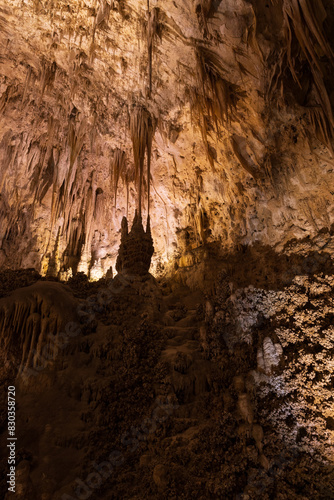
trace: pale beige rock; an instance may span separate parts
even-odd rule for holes
[[[70,268],[87,273],[98,259],[104,276],[110,266],[115,267],[122,216],[133,218],[136,200],[135,184],[122,172],[115,192],[110,163],[116,148],[125,151],[129,173],[133,165],[132,147],[128,128],[128,117],[133,102],[145,104],[157,119],[158,124],[153,142],[151,204],[152,233],[155,246],[152,271],[157,274],[174,270],[174,264],[193,266],[194,255],[205,243],[216,242],[221,248],[228,249],[258,241],[282,249],[289,240],[316,234],[320,228],[329,228],[334,220],[332,160],[328,149],[316,139],[308,115],[319,103],[304,107],[290,99],[288,106],[280,93],[273,95],[268,114],[268,90],[280,51],[286,49],[285,26],[275,27],[283,18],[276,5],[252,7],[247,1],[219,2],[212,17],[200,20],[193,0],[156,0],[150,7],[160,9],[161,36],[153,39],[152,90],[149,98],[148,65],[146,35],[141,28],[147,21],[147,0],[113,1],[113,8],[104,9],[90,1],[85,9],[79,0],[73,0],[65,9],[61,0],[40,9],[36,3],[6,0],[2,12],[0,44],[4,49],[0,65],[0,267],[34,267],[44,274]],[[195,46],[206,46],[212,58],[216,55],[223,68],[223,77],[231,88],[239,88],[237,106],[217,133],[212,126],[206,146],[197,124],[199,118],[190,114],[189,92],[200,89]],[[256,18],[267,10],[272,13],[276,39],[270,36],[271,27]]]
[[[258,370],[263,372],[268,375],[272,372],[272,368],[277,366],[280,361],[280,357],[283,352],[282,346],[278,343],[274,344],[272,340],[267,336],[263,341],[263,347],[258,349],[257,358]]]

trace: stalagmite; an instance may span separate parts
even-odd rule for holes
[[[123,216],[122,225],[122,237],[116,264],[116,270],[121,273],[126,274],[142,275],[148,273],[150,267],[152,255],[154,251],[153,242],[150,229],[150,221],[148,216],[147,222],[146,233],[144,230],[141,217],[136,212],[132,227],[130,232],[128,232],[127,220]]]
[[[1,348],[6,358],[13,364],[13,353],[19,352],[15,368],[16,373],[20,375],[40,367],[42,358],[46,365],[55,360],[58,353],[58,347],[62,344],[63,340],[60,335],[68,324],[76,318],[75,309],[75,301],[69,292],[64,289],[62,285],[50,282],[39,282],[29,287],[19,289],[7,297],[0,299],[0,338]]]
[[[25,0],[0,1],[0,366],[0,441],[3,445],[3,479],[0,483],[0,498],[29,500],[128,499],[325,500],[334,498],[333,468],[334,454],[333,354],[334,350],[334,12],[332,0]],[[16,480],[16,493],[8,492],[7,473]],[[15,453],[13,472],[8,460]]]
[[[280,361],[280,357],[282,353],[282,346],[278,343],[274,344],[272,340],[267,336],[263,341],[263,346],[258,349],[257,357],[258,369],[269,375],[272,371],[272,369],[278,365]]]

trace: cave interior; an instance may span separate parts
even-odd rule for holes
[[[0,0],[0,416],[1,498],[24,500],[210,500],[334,500],[334,3],[327,0]]]

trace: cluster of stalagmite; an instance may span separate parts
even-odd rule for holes
[[[50,363],[55,360],[61,348],[65,346],[71,335],[72,322],[76,317],[76,303],[71,294],[61,284],[49,282],[37,282],[36,284],[15,291],[7,297],[0,299],[0,340],[1,354],[6,368],[13,369],[15,374],[29,374],[36,370],[43,369]]]
[[[148,273],[151,264],[151,260],[154,250],[150,227],[150,220],[148,216],[147,222],[146,233],[144,230],[141,217],[136,212],[132,227],[130,232],[128,232],[128,223],[126,217],[123,218],[122,223],[121,245],[120,246],[116,264],[116,270],[120,273],[125,274],[142,275]]]

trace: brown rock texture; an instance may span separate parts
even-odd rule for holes
[[[0,0],[0,366],[0,464],[7,470],[7,387],[15,384],[17,402],[16,495],[23,500],[143,500],[223,500],[334,500],[334,363],[334,207],[333,158],[334,124],[334,8],[331,0]],[[4,474],[0,482],[0,498],[11,499]],[[130,232],[126,221],[135,221]],[[149,221],[145,232],[141,220]]]
[[[217,263],[214,289],[192,290],[174,280],[157,281],[151,276],[118,275],[113,280],[90,283],[84,274],[79,274],[66,284],[43,280],[25,288],[25,303],[32,302],[43,287],[42,310],[47,311],[47,296],[58,296],[59,308],[53,312],[59,324],[69,311],[60,302],[61,296],[76,315],[75,328],[61,328],[58,332],[58,351],[44,363],[36,365],[33,356],[28,361],[25,373],[20,370],[21,356],[29,331],[15,332],[17,355],[8,358],[1,374],[4,387],[15,380],[17,392],[17,486],[22,498],[60,500],[78,499],[84,496],[94,499],[124,498],[245,499],[332,499],[334,494],[333,447],[333,340],[332,336],[333,294],[333,274],[300,274],[283,284],[272,285],[278,274],[273,271],[267,275],[269,284],[254,287],[247,276],[248,270],[259,261],[244,253],[244,262],[234,269],[222,261]],[[12,352],[7,342],[16,320],[14,315],[0,338],[2,354]],[[1,299],[0,306],[20,304],[21,289]],[[3,395],[0,410],[3,430],[6,416]],[[6,434],[4,429],[0,435],[0,449],[5,450]],[[4,479],[0,484],[2,497],[7,492]],[[288,279],[280,272],[279,279]]]

